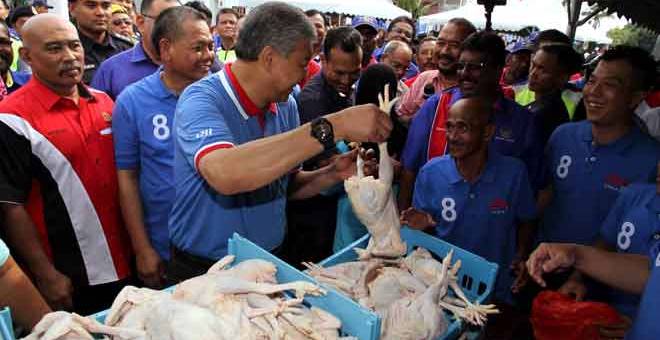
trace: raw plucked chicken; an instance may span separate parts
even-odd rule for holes
[[[387,142],[378,144],[380,155],[378,174],[378,180],[372,176],[364,176],[362,159],[358,154],[357,165],[357,174],[344,181],[344,186],[356,216],[366,227],[372,236],[365,250],[356,249],[360,259],[367,259],[371,257],[383,257],[396,258],[406,254],[406,245],[400,238],[400,224],[393,193],[391,189],[394,172],[392,163],[387,150]],[[385,99],[379,96],[381,110],[388,113],[395,101],[389,102],[389,85],[385,85]]]
[[[246,260],[229,268],[235,257],[227,256],[216,263],[206,274],[184,281],[175,288],[173,293],[129,286],[125,287],[118,295],[107,314],[104,325],[90,318],[64,312],[57,312],[46,315],[26,339],[35,340],[94,339],[91,334],[104,335],[116,340],[189,340],[314,339],[318,340],[347,339],[340,337],[341,322],[331,314],[315,307],[309,308],[302,304],[305,294],[320,295],[325,293],[318,285],[305,281],[297,281],[280,284],[275,279],[277,268],[272,263],[262,260]],[[290,298],[284,295],[285,291],[293,292],[294,297]]]
[[[387,144],[382,142],[379,146],[380,155],[378,180],[371,176],[364,176],[362,159],[358,156],[357,175],[345,180],[344,185],[355,214],[368,230],[370,238],[366,249],[355,248],[358,257],[357,261],[343,263],[326,268],[310,263],[304,263],[309,274],[322,284],[332,287],[347,295],[363,306],[372,310],[382,317],[381,339],[434,339],[447,332],[448,322],[443,309],[456,317],[476,325],[484,325],[488,314],[499,312],[491,305],[478,305],[468,300],[457,282],[457,273],[461,264],[459,260],[452,265],[453,250],[447,254],[441,263],[433,258],[429,250],[417,248],[404,257],[408,248],[401,238],[399,217],[395,206],[392,189],[393,167],[387,152]],[[388,85],[384,90],[385,98],[379,97],[382,111],[389,112],[392,103],[388,99]]]

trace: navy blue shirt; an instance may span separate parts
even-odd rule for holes
[[[656,192],[656,184],[632,184],[621,191],[621,193],[604,222],[600,232],[602,238],[610,245],[615,247],[617,252],[647,255],[653,243],[653,235],[655,230],[660,230],[660,221],[657,216],[660,212],[660,197]],[[626,294],[618,290],[612,289],[610,293],[611,301],[618,311],[631,318],[635,317],[640,296],[632,294]]]
[[[123,170],[137,170],[139,174],[139,186],[143,209],[145,226],[152,245],[163,259],[168,260],[170,252],[169,245],[168,220],[174,198],[174,182],[173,173],[174,151],[172,132],[173,121],[177,100],[176,95],[166,88],[160,77],[160,72],[156,72],[127,87],[117,99],[113,112],[113,127],[116,167]]]
[[[553,189],[553,200],[544,212],[539,234],[540,242],[566,242],[590,245],[596,240],[603,222],[609,213],[621,190],[629,184],[637,182],[646,182],[655,177],[657,163],[660,158],[660,144],[634,126],[625,136],[607,145],[596,145],[593,139],[591,122],[587,121],[563,124],[552,135],[547,146],[547,177]]]
[[[91,83],[91,87],[107,93],[113,100],[117,98],[124,88],[133,83],[155,72],[159,68],[146,54],[140,41],[134,47],[113,56],[104,61],[97,70]]]
[[[447,155],[433,159],[421,169],[416,181],[412,205],[417,209],[431,214],[437,223],[435,230],[437,236],[448,242],[499,264],[498,277],[494,293],[496,298],[512,304],[511,286],[513,282],[513,277],[509,269],[517,249],[517,223],[521,221],[530,221],[536,218],[536,207],[524,164],[517,159],[500,155],[495,152],[489,152],[486,167],[476,182],[470,183],[463,179],[456,166],[455,160],[451,156]]]
[[[300,126],[296,103],[292,96],[285,102],[270,105],[267,112],[260,111],[246,94],[231,72],[231,64],[226,64],[223,71],[211,75],[189,86],[180,97],[175,114],[174,131],[175,154],[174,159],[175,197],[169,224],[172,246],[189,253],[209,259],[219,259],[227,254],[227,241],[235,231],[269,251],[280,245],[284,236],[286,221],[285,209],[287,196],[288,175],[284,175],[265,186],[253,191],[232,195],[224,195],[211,188],[198,171],[199,162],[206,155],[215,150],[234,147],[251,141],[289,131]]]

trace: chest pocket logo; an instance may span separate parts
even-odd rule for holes
[[[568,176],[569,170],[569,168],[572,163],[572,159],[569,155],[564,155],[560,157],[560,159],[559,163],[556,169],[556,173],[557,175],[560,179],[564,179]]]
[[[621,231],[618,233],[617,242],[618,247],[622,250],[626,250],[630,247],[631,243],[631,238],[635,232],[635,225],[630,222],[624,222],[621,227]]]
[[[453,222],[455,221],[457,217],[457,213],[455,209],[456,208],[456,204],[454,199],[446,197],[442,199],[441,204],[442,208],[441,215],[444,220],[448,222]]]
[[[167,117],[163,114],[157,114],[152,117],[153,131],[154,137],[160,140],[165,140],[169,138],[170,134],[170,129],[167,125],[168,121]]]

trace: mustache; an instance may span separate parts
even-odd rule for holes
[[[76,62],[76,63],[65,64],[60,68],[59,72],[60,74],[65,73],[71,71],[77,70],[78,71],[82,71],[82,64]]]
[[[440,54],[437,56],[438,60],[446,60],[451,62],[455,62],[457,60],[452,55],[446,54]]]

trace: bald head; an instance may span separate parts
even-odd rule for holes
[[[492,122],[491,116],[493,111],[493,107],[492,104],[478,97],[471,97],[469,98],[463,98],[454,103],[449,110],[449,116],[460,117],[465,121],[473,124],[477,124],[480,126],[484,126]]]
[[[78,34],[76,28],[72,23],[58,15],[50,13],[44,13],[32,17],[27,21],[23,27],[21,36],[23,41],[23,46],[28,48],[36,44],[37,45],[45,41],[55,32],[65,32],[73,34],[77,40],[78,38]]]
[[[77,92],[77,86],[82,80],[84,61],[84,51],[76,28],[68,21],[61,17],[54,14],[39,14],[29,19],[24,26],[22,34],[23,46],[20,50],[21,59],[31,67],[34,76],[47,86],[60,95],[69,96]]]
[[[395,71],[397,81],[403,78],[412,60],[413,52],[407,43],[395,40],[388,43],[384,48],[381,60],[384,64],[391,66]]]

